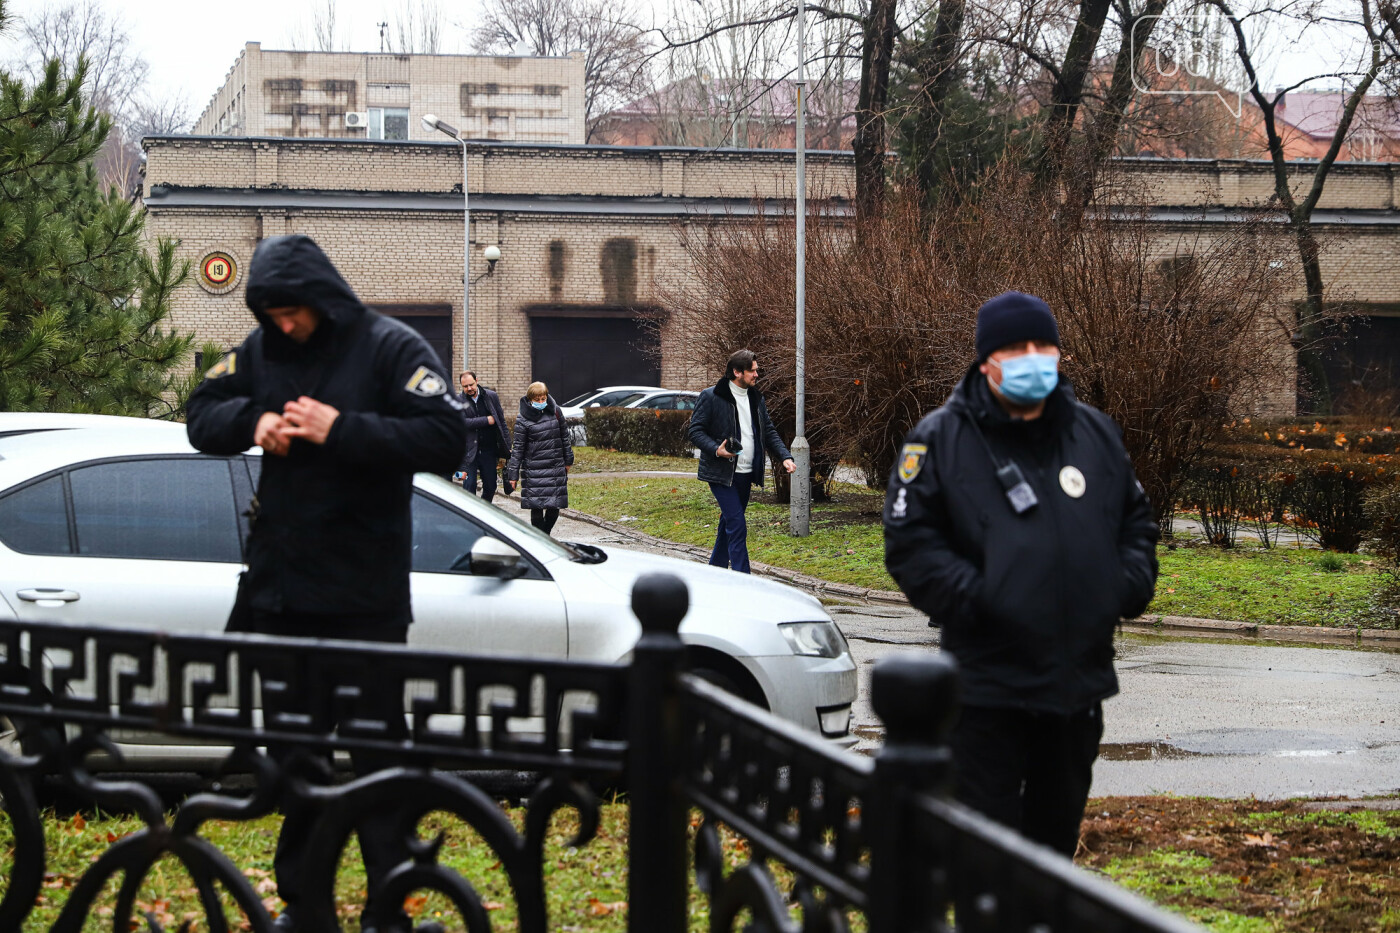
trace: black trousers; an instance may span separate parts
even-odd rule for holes
[[[498,454],[495,447],[479,449],[477,456],[468,466],[463,482],[463,487],[475,495],[478,475],[480,477],[481,487],[480,497],[490,503],[496,494],[498,480],[497,473]]]
[[[955,773],[955,796],[963,803],[1031,839],[1072,858],[1078,846],[1079,832],[1103,729],[1101,705],[1097,703],[1088,709],[1068,716],[973,706],[963,708],[951,739]]]
[[[273,613],[248,607],[246,590],[241,585],[226,630],[298,638],[330,638],[402,644],[407,642],[409,614],[348,616],[298,612]],[[322,810],[320,806],[289,793],[280,801],[284,819],[274,855],[274,868],[280,897],[286,904],[288,913],[295,916],[305,894],[303,864],[309,841]],[[406,841],[394,832],[398,814],[390,808],[363,815],[355,826],[371,892],[390,870],[411,857]],[[351,755],[352,767],[357,777],[395,766],[394,760],[381,754],[358,752]],[[373,682],[367,683],[373,716],[402,715],[403,699],[375,691]],[[269,745],[269,754],[282,765],[300,751],[295,745]]]
[[[559,508],[535,509],[531,508],[530,513],[532,525],[548,534],[551,532],[559,516]]]

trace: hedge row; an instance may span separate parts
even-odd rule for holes
[[[1383,502],[1400,502],[1400,498],[1380,492],[1391,489],[1400,466],[1400,441],[1389,427],[1336,424],[1253,424],[1248,421],[1229,426],[1189,471],[1181,505],[1199,513],[1207,539],[1221,547],[1233,547],[1240,527],[1249,527],[1266,547],[1273,544],[1281,527],[1291,527],[1329,549],[1353,553],[1387,524]]]
[[[664,411],[658,410],[598,407],[585,409],[583,421],[589,446],[629,453],[679,457],[689,456],[693,447],[686,436],[691,413],[687,411]]]

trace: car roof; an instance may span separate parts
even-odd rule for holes
[[[122,428],[138,430],[150,429],[184,431],[183,423],[156,419],[81,413],[47,412],[0,412],[0,438],[28,433],[86,428]]]
[[[660,387],[652,386],[630,385],[615,385],[613,386],[608,386],[593,390],[590,394],[595,395],[602,393],[616,391],[666,391]]]
[[[188,442],[182,425],[174,425],[182,430],[134,430],[129,426],[75,429],[71,430],[51,429],[0,437],[0,488],[6,488],[21,481],[85,460],[151,455],[194,454],[195,450]]]

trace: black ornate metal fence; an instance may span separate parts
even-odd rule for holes
[[[474,828],[494,852],[512,883],[523,933],[547,931],[542,849],[550,814],[565,805],[580,813],[577,847],[587,845],[598,827],[597,786],[625,787],[630,810],[628,928],[649,933],[686,930],[690,871],[710,901],[710,930],[728,931],[745,921],[755,931],[845,931],[854,912],[876,933],[927,931],[1186,931],[1194,928],[969,812],[945,797],[950,760],[943,742],[956,706],[956,674],[950,662],[931,656],[887,659],[875,669],[871,698],[888,731],[885,747],[872,759],[843,753],[683,671],[678,627],[689,602],[683,583],[655,575],[638,581],[632,604],[645,629],[628,667],[460,656],[390,646],[229,636],[197,636],[25,623],[0,623],[0,715],[22,726],[22,749],[0,754],[0,794],[14,830],[13,872],[1,882],[0,931],[21,931],[45,879],[44,827],[33,789],[41,776],[54,774],[99,805],[138,812],[146,828],[113,843],[74,886],[51,930],[62,933],[84,930],[109,884],[119,879],[111,929],[129,931],[141,883],[157,860],[174,855],[191,875],[205,911],[200,928],[227,933],[219,888],[234,900],[253,933],[270,933],[273,921],[240,869],[200,834],[207,820],[251,820],[272,812],[290,796],[319,802],[321,814],[311,832],[300,929],[321,933],[339,930],[333,887],[341,853],[360,816],[394,805],[406,843],[425,813],[446,810]],[[155,791],[136,780],[94,775],[91,754],[119,755],[111,736],[119,730],[229,744],[232,764],[254,775],[250,794],[195,794],[168,818]],[[491,930],[490,914],[468,879],[438,862],[438,843],[419,844],[370,891],[371,903],[399,905],[412,892],[434,890],[452,900],[467,931]],[[524,769],[540,773],[520,831],[468,777],[484,769]],[[315,761],[334,750],[356,753],[393,765],[336,786],[317,782]],[[719,824],[748,840],[749,863],[728,870],[721,852]],[[794,880],[780,887],[769,863],[783,864]],[[392,712],[406,695],[408,716]]]

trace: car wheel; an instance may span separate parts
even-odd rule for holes
[[[769,710],[770,706],[762,689],[756,680],[740,662],[721,652],[705,648],[691,648],[687,650],[687,667],[690,673],[765,710]]]

